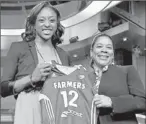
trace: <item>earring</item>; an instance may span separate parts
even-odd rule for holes
[[[111,61],[111,65],[114,65],[115,64],[114,57]]]
[[[90,51],[90,57],[93,57],[93,54],[91,50]]]

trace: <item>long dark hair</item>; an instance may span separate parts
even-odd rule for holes
[[[54,47],[58,44],[60,44],[62,41],[61,37],[64,33],[64,27],[61,25],[60,20],[61,17],[59,11],[55,8],[47,1],[44,1],[38,4],[34,7],[33,8],[29,14],[27,18],[25,28],[25,32],[21,34],[22,39],[27,42],[33,41],[35,39],[36,35],[35,26],[34,28],[36,21],[37,17],[40,12],[43,8],[48,7],[50,8],[56,13],[57,17],[57,29],[55,33],[53,35],[51,40]]]

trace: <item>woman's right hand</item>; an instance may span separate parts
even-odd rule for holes
[[[51,71],[52,67],[51,64],[47,63],[41,63],[40,65],[39,63],[33,72],[31,76],[31,81],[34,83],[36,83],[40,81],[44,81],[48,75],[49,76],[52,72]]]

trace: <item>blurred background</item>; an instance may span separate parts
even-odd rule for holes
[[[113,38],[116,50],[115,55],[115,63],[118,65],[134,65],[138,71],[145,88],[145,60],[146,52],[145,37],[146,33],[145,20],[146,1],[89,1],[85,0],[81,1],[70,1],[72,0],[64,1],[56,1],[54,0],[49,2],[60,11],[61,15],[61,22],[65,29],[65,33],[62,38],[64,42],[59,46],[69,53],[72,64],[85,64],[89,63],[89,51],[93,36],[98,33],[103,32],[110,35]],[[25,20],[29,12],[36,4],[40,2],[39,0],[1,0],[1,61],[1,77],[3,73],[3,64],[5,60],[7,53],[12,42],[18,42],[22,41],[21,34],[24,30]],[[15,105],[15,100],[12,96],[5,98],[1,98],[1,111],[9,110],[10,111],[14,109]]]

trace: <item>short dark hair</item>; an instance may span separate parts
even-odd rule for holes
[[[107,37],[112,41],[113,47],[114,49],[115,47],[112,37],[106,34],[102,33],[98,34],[96,34],[93,38],[92,45],[91,43],[91,48],[92,50],[97,40],[101,37]]]
[[[99,33],[101,34],[96,34],[93,38],[92,43],[90,49],[91,50],[93,50],[93,48],[95,44],[100,37],[107,37],[112,41],[114,52],[115,52],[115,45],[113,41],[112,37],[104,33]],[[93,64],[94,62],[91,58],[90,65],[93,69]],[[114,53],[114,54],[115,54],[116,53]]]
[[[47,1],[44,1],[38,4],[34,7],[33,8],[29,14],[27,18],[25,28],[25,32],[21,34],[22,39],[27,42],[33,41],[35,39],[36,35],[35,28],[34,28],[36,21],[38,15],[43,8],[48,7],[50,8],[56,13],[57,17],[57,29],[55,33],[53,34],[52,39],[52,43],[54,47],[58,44],[60,44],[62,41],[61,37],[64,33],[64,27],[61,25],[60,20],[61,17],[59,11],[54,7]]]

